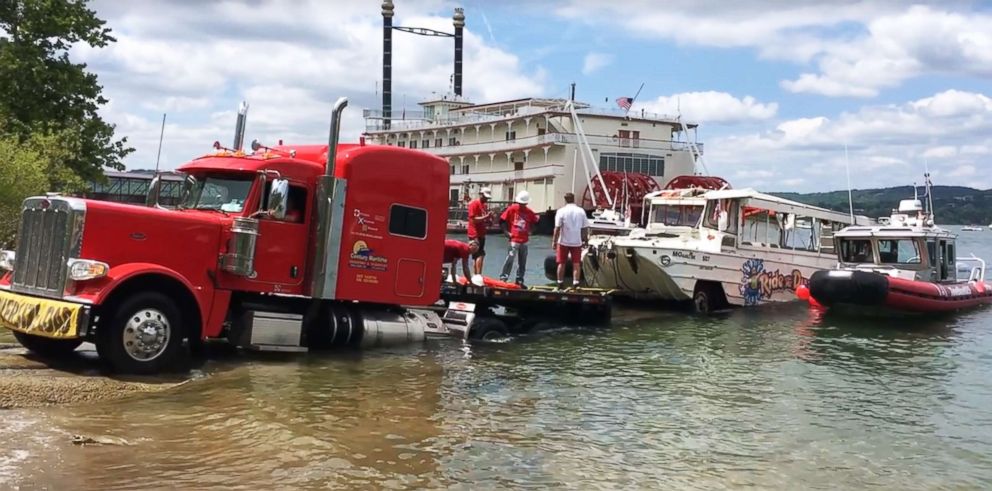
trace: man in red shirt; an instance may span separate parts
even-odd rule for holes
[[[506,259],[503,265],[500,279],[507,282],[512,271],[515,256],[518,261],[516,283],[523,288],[528,251],[529,232],[532,226],[538,222],[539,218],[534,212],[527,207],[530,197],[528,191],[519,191],[514,203],[505,210],[501,216],[504,232],[510,240],[510,245]]]
[[[450,264],[449,273],[453,281],[455,277],[456,266],[459,259],[461,260],[463,274],[468,280],[472,275],[469,265],[469,257],[478,250],[478,242],[472,240],[468,244],[455,240],[449,240],[444,241],[444,254],[443,258],[444,264]]]
[[[471,255],[474,259],[474,273],[482,275],[485,254],[486,234],[486,230],[493,217],[493,213],[488,210],[486,204],[491,197],[491,192],[489,188],[482,188],[479,193],[479,197],[469,203],[468,208],[468,223],[467,232],[469,240],[474,240],[478,242],[478,250]]]

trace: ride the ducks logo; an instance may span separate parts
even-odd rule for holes
[[[372,250],[364,240],[358,240],[353,245],[351,254],[349,257],[349,266],[354,268],[381,271],[387,270],[388,259],[384,257],[375,255],[374,250]]]
[[[794,291],[798,286],[806,284],[808,281],[798,269],[794,269],[791,274],[785,275],[778,270],[773,271],[766,271],[764,266],[763,259],[749,259],[742,265],[742,279],[739,289],[747,306],[756,305],[763,299],[770,298],[772,294],[779,291],[790,290]]]

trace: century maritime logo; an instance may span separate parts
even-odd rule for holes
[[[381,271],[387,270],[388,259],[384,257],[375,255],[373,249],[372,250],[364,240],[358,240],[353,244],[352,253],[349,258],[349,266],[354,268]]]
[[[368,247],[367,243],[363,240],[359,240],[354,243],[353,247],[353,251],[352,255],[360,257],[371,257],[374,251]]]

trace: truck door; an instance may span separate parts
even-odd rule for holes
[[[398,261],[395,283],[395,295],[402,297],[409,297],[418,298],[422,296],[424,292],[424,281],[426,269],[425,262],[415,259],[403,258]]]
[[[257,240],[254,267],[256,275],[251,281],[259,284],[260,290],[269,292],[297,294],[301,293],[303,277],[306,270],[306,259],[309,246],[307,220],[309,203],[306,188],[291,184],[289,188],[288,203],[286,217],[282,220],[267,218],[261,218],[259,222],[259,236]]]

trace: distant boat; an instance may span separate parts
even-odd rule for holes
[[[979,232],[985,230],[981,227],[976,225],[970,225],[968,226],[963,226],[961,230],[964,231],[974,231]]]

